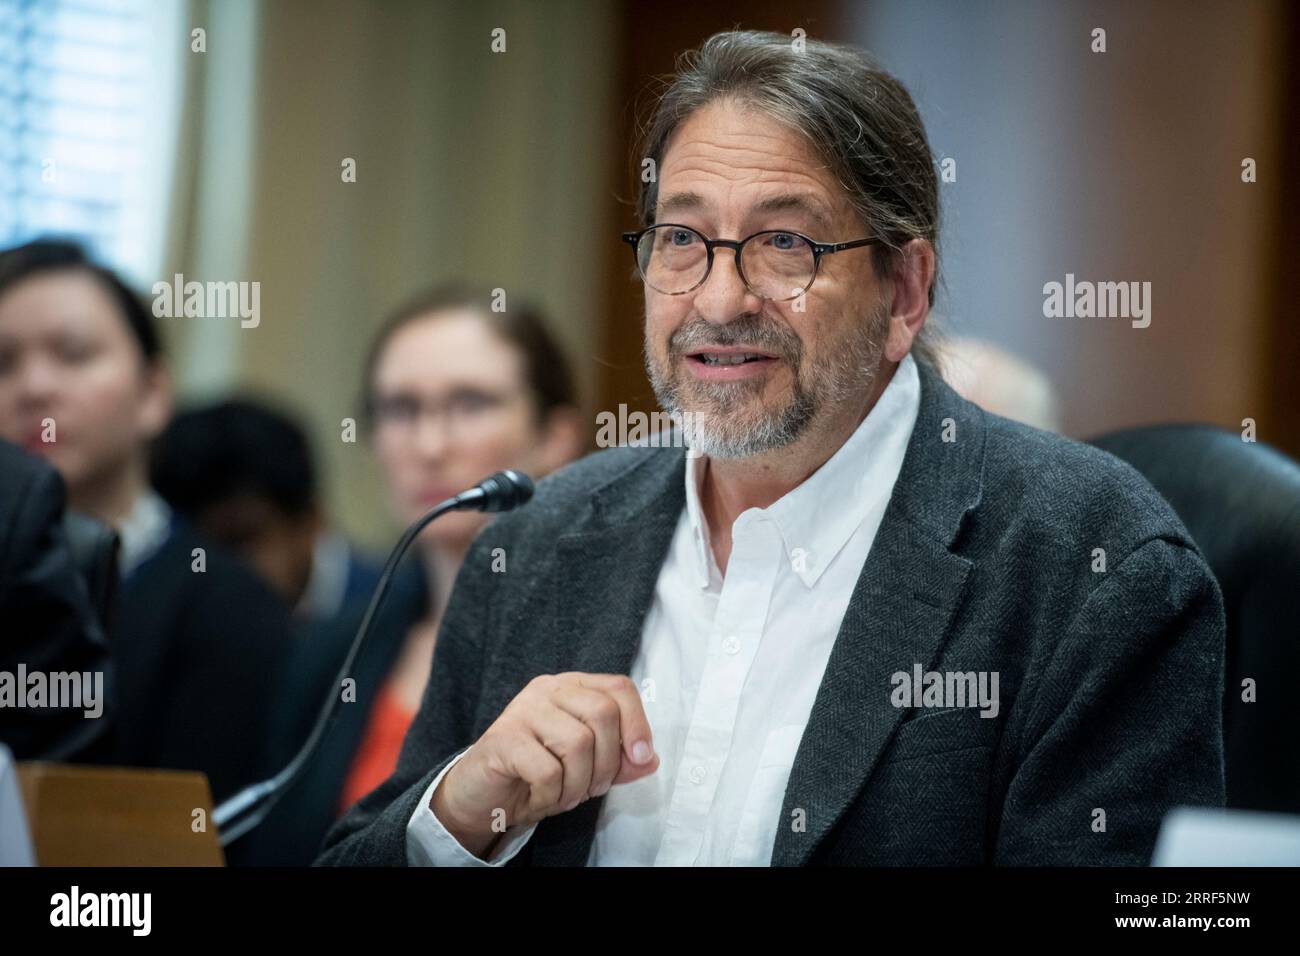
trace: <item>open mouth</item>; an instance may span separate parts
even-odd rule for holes
[[[687,367],[692,377],[698,381],[719,384],[747,381],[757,382],[765,380],[782,360],[771,353],[742,346],[734,347],[710,347],[686,353]]]
[[[746,364],[751,362],[772,360],[770,356],[763,356],[754,354],[746,355],[717,355],[704,353],[689,356],[694,360],[703,364],[713,366],[728,366]]]
[[[687,358],[692,361],[701,365],[712,367],[726,367],[768,362],[773,362],[777,360],[776,356],[766,352],[738,349],[720,349],[708,349],[688,354]]]

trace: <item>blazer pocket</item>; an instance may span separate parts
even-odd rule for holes
[[[749,792],[742,810],[730,858],[730,865],[753,866],[769,866],[778,829],[783,823],[781,812],[789,776],[805,729],[805,725],[787,725],[770,732],[764,744]]]
[[[981,717],[979,708],[954,708],[933,713],[924,713],[906,720],[899,726],[883,758],[883,762],[894,762],[977,747],[992,747],[997,735],[997,719]]]

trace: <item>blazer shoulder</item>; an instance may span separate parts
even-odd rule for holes
[[[678,447],[619,446],[593,452],[548,475],[537,483],[533,499],[523,507],[500,516],[489,525],[495,536],[526,528],[531,536],[546,531],[562,534],[578,525],[591,509],[593,500],[606,488],[616,483],[623,484],[628,495],[653,494],[685,454],[685,449]]]
[[[27,558],[31,555],[14,556],[8,553],[15,548],[23,549],[31,547],[48,526],[62,515],[66,500],[65,488],[59,473],[50,465],[6,442],[0,441],[0,567],[5,556]],[[15,566],[23,566],[21,559]]]
[[[589,495],[592,491],[619,479],[633,475],[640,470],[657,464],[663,465],[685,456],[685,449],[678,447],[656,447],[641,445],[625,445],[598,450],[574,461],[543,479],[538,485],[538,498],[548,497],[554,499],[568,494]]]
[[[1150,539],[1159,538],[1196,550],[1193,542],[1173,508],[1139,472],[1124,461],[1091,445],[985,412],[987,431],[984,476],[985,501],[996,510],[1033,516],[1067,540],[1076,537],[1124,542],[1127,551]]]

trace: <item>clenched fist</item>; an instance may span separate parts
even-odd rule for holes
[[[429,806],[439,821],[467,850],[485,859],[501,832],[492,828],[496,812],[504,810],[506,826],[523,826],[572,809],[588,798],[603,795],[613,785],[634,781],[656,771],[659,762],[637,687],[628,676],[573,672],[533,678],[436,787]]]

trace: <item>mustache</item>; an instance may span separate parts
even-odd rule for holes
[[[722,326],[700,319],[694,320],[683,325],[669,338],[669,352],[674,355],[685,355],[704,347],[713,346],[723,347],[745,345],[787,357],[798,357],[802,351],[802,344],[793,331],[757,316],[734,319]]]

